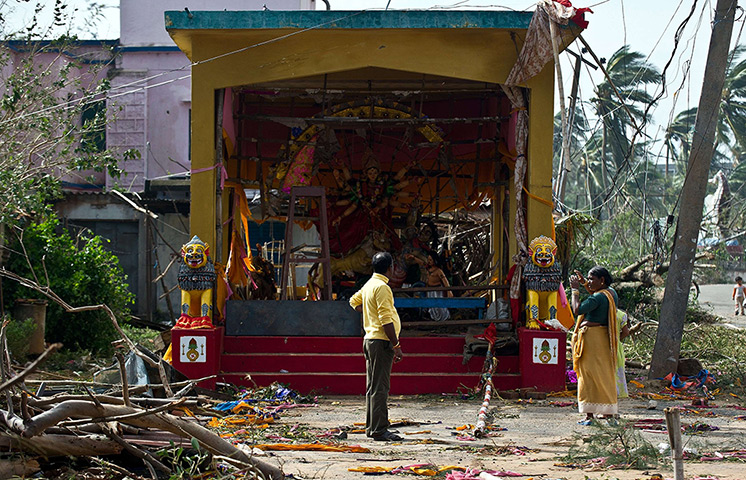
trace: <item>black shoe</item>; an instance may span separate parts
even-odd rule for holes
[[[403,439],[402,437],[394,433],[387,430],[382,433],[383,434],[372,436],[373,440],[378,441],[402,441]]]

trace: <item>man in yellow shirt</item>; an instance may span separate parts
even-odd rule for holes
[[[388,252],[378,252],[372,258],[373,275],[360,290],[350,298],[350,306],[363,314],[364,340],[364,353],[366,360],[366,435],[378,441],[398,441],[403,439],[389,430],[388,409],[387,404],[392,364],[401,361],[403,354],[398,338],[401,328],[401,323],[394,305],[393,294],[387,282],[393,271],[393,258]]]

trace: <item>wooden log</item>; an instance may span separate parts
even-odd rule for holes
[[[4,450],[22,451],[46,457],[71,456],[90,456],[113,455],[121,453],[123,447],[103,435],[90,435],[82,436],[78,435],[48,434],[38,436],[32,439],[24,438],[16,435],[0,434],[0,448]]]
[[[63,395],[54,397],[39,399],[30,398],[28,401],[29,406],[42,409],[46,407],[53,406],[67,400],[88,400],[91,398],[86,395]],[[156,407],[172,403],[177,399],[173,398],[169,399],[138,397],[130,397],[131,402],[143,408],[148,407]],[[102,404],[123,405],[124,403],[122,397],[118,397],[107,395],[97,395],[96,397]],[[206,399],[194,398],[190,398],[180,405],[193,407],[201,404],[208,403]]]
[[[682,441],[680,417],[680,411],[676,408],[667,408],[664,410],[667,429],[669,437],[674,471],[674,480],[684,480],[683,446]]]

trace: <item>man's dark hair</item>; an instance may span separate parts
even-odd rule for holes
[[[386,252],[377,252],[372,258],[372,266],[375,273],[385,274],[391,266],[393,262],[393,259],[390,253]]]
[[[608,270],[604,267],[600,266],[595,266],[589,270],[589,274],[604,280],[606,288],[610,286],[613,280],[611,275]]]

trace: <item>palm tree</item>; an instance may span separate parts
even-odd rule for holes
[[[644,89],[648,85],[660,83],[660,73],[655,67],[647,62],[643,54],[632,51],[625,45],[614,53],[607,63],[606,68],[609,77],[595,87],[594,96],[591,100],[596,116],[601,119],[601,149],[595,153],[600,156],[604,192],[608,187],[608,179],[612,176],[628,162],[632,165],[632,153],[630,149],[630,129],[634,125],[639,126],[643,120],[648,121],[643,105],[653,102],[653,97]],[[619,96],[614,90],[615,86]]]
[[[577,188],[577,182],[573,183],[573,178],[577,178],[578,172],[578,162],[583,153],[583,147],[587,140],[587,134],[589,130],[588,122],[584,112],[580,105],[576,105],[574,115],[567,114],[572,118],[572,125],[570,139],[570,158],[565,160],[565,164],[569,169],[568,175],[565,182],[567,193]],[[560,158],[562,154],[562,128],[561,113],[557,113],[554,118],[553,151],[553,158],[554,172],[558,172],[554,181],[560,181]]]
[[[667,126],[664,136],[664,145],[666,149],[666,175],[668,171],[669,160],[674,161],[678,166],[680,171],[686,171],[686,163],[690,155],[692,135],[698,108],[694,107],[678,113],[671,123]]]
[[[716,145],[726,149],[725,153],[729,153],[734,164],[738,163],[746,150],[746,59],[735,64],[731,62],[727,68],[723,90],[716,133]],[[730,56],[734,61],[742,56],[746,49],[746,45],[739,45],[731,51]]]

